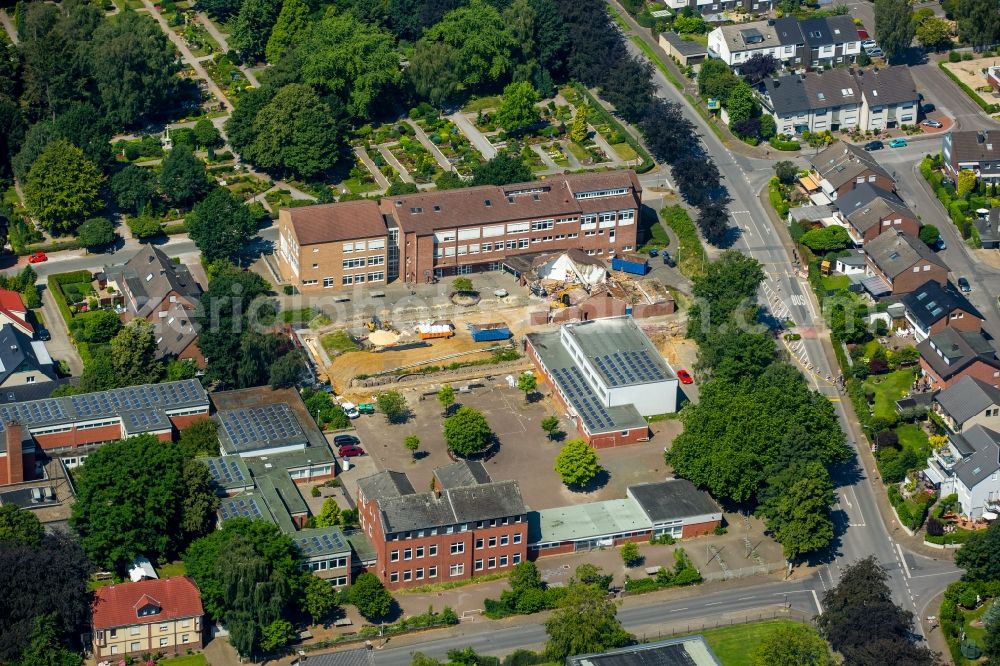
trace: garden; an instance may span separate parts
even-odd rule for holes
[[[400,136],[398,142],[387,147],[390,152],[417,183],[424,184],[433,182],[443,171],[429,151],[414,137],[405,134]],[[413,130],[404,124],[402,126]]]
[[[230,101],[235,102],[241,93],[251,86],[233,59],[228,53],[218,52],[213,58],[202,63],[210,78],[219,86]]]
[[[971,581],[961,580],[950,584],[945,592],[940,611],[941,628],[948,644],[952,662],[958,666],[963,666],[981,662],[988,640],[986,627],[1000,621],[1000,603],[995,603],[995,599],[1000,595],[1000,581]]]
[[[956,226],[964,239],[974,248],[982,247],[977,227],[973,224],[977,210],[1000,206],[1000,185],[987,183],[978,179],[972,170],[962,170],[954,183],[943,171],[943,160],[940,153],[933,156],[927,156],[920,162],[920,172],[930,185],[935,195],[948,212],[949,217]]]
[[[425,102],[410,110],[409,116],[427,135],[429,140],[436,145],[455,168],[458,173],[463,176],[471,176],[472,168],[484,161],[482,155],[471,144],[461,131],[450,121],[443,117],[430,105]]]

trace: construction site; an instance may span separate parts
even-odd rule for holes
[[[646,274],[648,267],[630,259],[626,270],[610,270],[602,260],[575,249],[561,252],[518,256],[509,260],[503,268],[516,278],[525,296],[485,298],[472,307],[455,306],[434,311],[435,319],[401,317],[394,321],[389,319],[390,307],[356,326],[335,325],[318,330],[301,330],[297,332],[315,365],[318,381],[329,382],[338,395],[370,398],[372,384],[384,385],[399,381],[441,383],[440,371],[468,367],[471,374],[495,375],[497,362],[508,368],[523,352],[521,341],[526,333],[555,327],[564,322],[628,315],[634,317],[669,363],[675,366],[692,366],[697,350],[684,337],[685,323],[670,288]],[[323,343],[334,330],[344,343],[333,345]],[[531,364],[521,356],[525,369]]]

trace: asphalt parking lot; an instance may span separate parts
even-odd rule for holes
[[[681,430],[681,424],[674,419],[653,424],[654,437],[649,442],[598,451],[598,455],[607,474],[602,476],[600,484],[586,492],[574,492],[564,486],[553,468],[561,443],[548,440],[540,425],[541,419],[550,414],[562,415],[554,400],[546,394],[546,386],[541,386],[541,395],[529,404],[522,393],[507,386],[502,377],[470,391],[456,394],[456,405],[466,405],[482,411],[497,436],[498,446],[485,465],[494,480],[518,480],[526,505],[535,510],[600,500],[624,498],[626,486],[665,478],[671,474],[663,459],[663,450]],[[363,447],[370,457],[372,469],[406,472],[417,492],[430,488],[433,469],[451,463],[444,440],[442,408],[432,393],[421,400],[419,392],[407,390],[404,394],[413,413],[407,423],[387,424],[381,415],[363,416],[353,421]],[[403,441],[410,434],[417,435],[422,443],[415,458],[403,447]],[[562,427],[568,441],[577,435],[563,416]]]

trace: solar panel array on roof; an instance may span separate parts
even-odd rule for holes
[[[203,459],[203,461],[209,469],[214,480],[221,485],[225,485],[247,481],[247,479],[238,463],[233,459],[226,457],[214,458]]]
[[[264,443],[290,439],[305,436],[294,414],[286,403],[275,403],[252,409],[243,409],[220,412],[219,414],[225,434],[236,447],[243,449],[254,443]]]
[[[580,371],[574,366],[566,368],[557,368],[553,372],[561,388],[567,393],[567,397],[577,412],[583,419],[587,430],[591,432],[599,432],[606,431],[614,427],[614,421],[606,409],[593,393]]]
[[[0,416],[3,422],[16,421],[27,424],[65,419],[67,415],[59,399],[47,399],[36,401],[10,404],[0,407]]]
[[[264,519],[264,514],[259,505],[257,498],[251,496],[239,497],[226,499],[221,502],[219,507],[219,511],[223,521],[233,518],[240,517],[252,519]]]
[[[297,538],[296,540],[304,555],[308,556],[313,553],[322,552],[326,552],[347,551],[348,547],[340,532],[325,532],[321,534]]]
[[[147,411],[131,411],[123,412],[122,416],[126,430],[130,432],[142,432],[170,426],[170,421],[162,410],[156,409],[151,409]]]
[[[646,350],[629,350],[597,356],[593,359],[598,368],[608,381],[610,386],[621,386],[640,383],[663,381],[667,379],[661,368],[652,360]]]

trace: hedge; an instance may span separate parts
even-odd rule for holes
[[[780,189],[780,182],[777,177],[772,177],[768,184],[768,196],[771,204],[781,219],[785,219],[789,211],[789,206],[787,201],[785,201]]]
[[[37,252],[44,252],[49,253],[67,250],[77,250],[83,248],[78,239],[75,238],[71,240],[53,241],[45,243],[39,243],[28,245],[22,248],[16,253],[22,256],[28,255]]]
[[[93,278],[92,274],[86,270],[79,270],[63,273],[59,273],[48,276],[47,281],[48,289],[52,294],[57,306],[65,321],[69,328],[73,320],[73,316],[61,285],[82,282],[90,282]]]
[[[777,135],[769,139],[769,144],[776,149],[780,151],[797,151],[801,149],[801,146],[799,142],[794,140],[789,141],[780,139]]]
[[[951,544],[960,544],[964,543],[972,532],[965,530],[956,530],[956,531],[946,534],[938,536],[924,535],[924,540],[929,543],[940,545]]]
[[[978,105],[987,113],[991,114],[1000,112],[1000,104],[987,104],[981,97],[965,84],[952,72],[946,67],[944,61],[937,63],[944,73],[960,88]]]
[[[896,510],[900,522],[910,529],[915,530],[921,526],[928,513],[929,509],[935,498],[933,494],[927,493],[923,495],[921,502],[916,505],[916,512],[912,512],[906,502],[896,485],[889,485],[887,493],[890,502]]]
[[[642,158],[642,163],[634,169],[638,173],[645,173],[655,168],[655,162],[643,146],[634,139],[619,121],[612,116],[594,97],[586,87],[574,82],[573,87],[590,102],[590,112],[595,115],[591,124],[597,125],[603,123],[608,124],[624,138],[626,143],[634,149]]]

